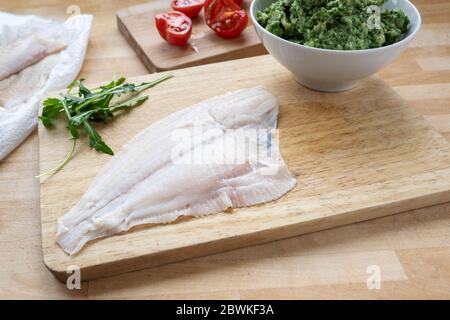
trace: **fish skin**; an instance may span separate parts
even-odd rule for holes
[[[167,116],[139,133],[126,144],[99,173],[83,196],[71,210],[58,219],[57,242],[67,254],[75,254],[89,241],[126,231],[137,225],[173,222],[180,216],[199,216],[222,212],[230,208],[246,207],[275,200],[281,197],[295,186],[296,182],[281,157],[259,159],[253,162],[247,160],[239,163],[227,163],[223,161],[228,155],[225,150],[212,154],[207,164],[201,163],[190,164],[173,162],[173,152],[177,145],[172,135],[176,129],[190,129],[200,126],[205,130],[216,130],[216,135],[209,140],[204,140],[201,135],[195,136],[186,150],[203,151],[207,148],[221,145],[225,140],[238,137],[245,129],[258,129],[263,131],[277,128],[278,105],[275,97],[263,87],[240,90],[210,99]],[[264,175],[261,170],[266,168],[273,164],[278,169],[271,175]],[[262,147],[267,146],[267,140],[257,139],[257,152]],[[271,147],[273,152],[278,151],[278,145],[272,143]]]
[[[48,56],[59,52],[66,48],[66,44],[44,35],[34,33],[21,38],[13,43],[5,46],[0,47],[0,59],[1,63],[0,68],[0,80],[6,79],[8,77],[19,72],[28,67],[40,61]]]

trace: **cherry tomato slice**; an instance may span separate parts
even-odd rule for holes
[[[246,27],[248,23],[248,16],[245,10],[243,10],[232,0],[206,0],[205,7],[205,17],[207,25],[219,35],[224,38],[234,38],[240,35],[240,34]]]
[[[205,0],[172,0],[171,5],[173,9],[173,10],[181,12],[188,16],[192,18],[197,16],[203,7],[205,3]]]
[[[192,20],[183,13],[174,11],[174,12],[163,13],[155,16],[155,23],[159,33],[161,37],[173,45],[182,46],[186,44],[191,34],[192,30]]]

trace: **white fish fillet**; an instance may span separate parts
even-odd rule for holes
[[[22,143],[29,134],[35,130],[38,120],[38,111],[42,101],[47,97],[49,92],[65,88],[74,80],[79,72],[84,60],[93,18],[93,16],[81,14],[72,15],[64,22],[56,21],[33,15],[17,15],[4,12],[0,12],[0,47],[5,48],[19,39],[23,39],[26,34],[42,34],[57,40],[62,43],[67,44],[67,48],[60,52],[50,55],[35,64],[24,69],[20,74],[31,72],[27,69],[41,68],[41,64],[46,64],[57,58],[57,62],[52,69],[47,80],[36,92],[36,87],[32,86],[33,95],[26,94],[26,89],[20,89],[27,77],[21,76],[19,82],[14,74],[3,81],[16,83],[14,91],[21,92],[20,96],[13,97],[11,92],[4,94],[1,99],[8,106],[0,106],[0,162]],[[0,67],[4,61],[0,59]],[[13,77],[17,80],[9,80]]]
[[[0,106],[8,109],[25,101],[36,94],[46,83],[52,70],[58,61],[58,55],[51,55],[37,63],[23,70],[16,74],[12,75],[5,79],[0,81]]]
[[[0,47],[0,81],[38,62],[48,56],[55,53],[59,52],[64,49],[66,45],[47,36],[34,33],[20,39],[9,45]]]
[[[175,220],[181,216],[198,216],[221,212],[229,208],[245,207],[271,201],[279,198],[293,188],[296,182],[278,152],[278,146],[267,132],[277,127],[278,104],[275,97],[262,86],[250,89],[245,89],[207,100],[166,117],[142,131],[123,147],[121,151],[111,160],[94,180],[84,195],[72,209],[58,220],[57,242],[68,254],[73,254],[80,250],[86,242],[98,238],[112,235],[128,230],[134,226],[142,224],[167,223]],[[174,161],[174,152],[180,142],[173,139],[174,133],[181,129],[186,130],[193,129],[203,127],[203,134],[194,134],[185,150],[193,152],[211,150],[211,147],[217,147],[216,152],[211,154],[206,164],[198,162],[190,163]],[[249,148],[248,154],[243,161],[227,162],[223,161],[231,154],[229,149],[221,149],[222,143],[228,139],[241,136],[245,131],[256,130],[267,134],[259,134],[255,148]],[[275,157],[258,157],[258,153],[268,148]],[[204,132],[215,132],[207,140],[204,136]],[[264,169],[277,168],[273,171]]]

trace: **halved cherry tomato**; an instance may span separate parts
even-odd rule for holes
[[[188,16],[192,18],[197,16],[203,7],[205,3],[205,0],[172,0],[171,5],[173,9],[173,10],[181,12]]]
[[[224,38],[233,38],[238,36],[246,27],[248,23],[248,16],[244,9],[243,11],[233,0],[206,0],[205,7],[205,17],[207,25],[219,35]]]
[[[236,4],[241,5],[243,1],[244,0],[233,0]]]
[[[155,23],[159,33],[161,37],[173,45],[182,46],[186,44],[191,34],[192,28],[192,20],[183,13],[174,11],[174,12],[163,13],[156,15],[155,19]]]

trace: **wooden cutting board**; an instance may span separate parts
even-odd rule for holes
[[[118,28],[149,71],[154,72],[164,71],[222,61],[261,55],[267,52],[260,42],[250,22],[247,29],[238,38],[225,40],[219,37],[205,24],[203,12],[197,17],[193,19],[193,29],[189,44],[183,47],[172,46],[161,38],[154,24],[154,16],[159,13],[171,11],[170,0],[152,1],[144,4],[122,9],[116,13]],[[250,1],[244,1],[243,7],[248,10]]]
[[[99,130],[108,143],[117,150],[139,131],[165,116],[184,107],[229,91],[263,84],[279,99],[280,107],[279,121],[281,153],[298,182],[294,189],[279,200],[262,205],[166,225],[147,226],[124,234],[103,239],[90,243],[77,255],[69,257],[55,244],[56,219],[67,212],[83,194],[94,177],[111,157],[93,152],[82,142],[72,161],[60,172],[41,184],[41,201],[43,256],[46,266],[61,280],[68,276],[66,268],[72,265],[80,266],[83,280],[120,273],[311,232],[450,201],[450,145],[407,105],[393,89],[377,77],[368,78],[355,89],[342,93],[320,93],[303,88],[294,81],[292,75],[268,55],[173,71],[175,77],[150,90],[151,97],[146,103]],[[40,154],[40,170],[44,171],[56,165],[66,156],[71,146],[63,124],[51,131],[39,126]],[[158,78],[159,73],[132,79],[136,82]]]

